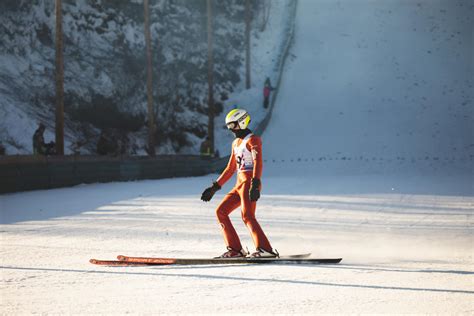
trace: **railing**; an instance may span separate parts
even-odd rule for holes
[[[0,193],[4,193],[40,189],[48,189],[75,185],[83,183],[112,182],[117,181],[127,181],[143,179],[157,179],[178,177],[199,176],[215,172],[224,168],[225,163],[220,159],[209,159],[198,156],[175,155],[171,156],[159,156],[155,157],[139,156],[108,157],[96,156],[0,156]]]

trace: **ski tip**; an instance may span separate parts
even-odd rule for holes
[[[91,259],[88,261],[92,264],[97,264],[97,259]]]
[[[281,258],[289,257],[287,258],[307,258],[311,256],[311,253],[302,253],[304,254],[300,254],[290,255],[288,256],[282,255]]]
[[[123,255],[118,255],[117,258],[117,260],[122,261],[126,261],[127,257]]]

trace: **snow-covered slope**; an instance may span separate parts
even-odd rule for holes
[[[310,186],[303,185],[294,178],[284,182],[274,177],[266,177],[264,194],[258,205],[258,216],[273,245],[282,253],[313,252],[313,256],[343,256],[343,262],[335,266],[244,266],[112,268],[92,266],[88,261],[91,257],[113,259],[117,254],[189,257],[210,257],[224,252],[224,244],[213,212],[228,188],[216,195],[211,203],[205,204],[199,200],[200,192],[212,181],[212,176],[204,177],[90,185],[46,191],[29,192],[0,196],[1,218],[0,307],[3,314],[55,314],[250,314],[341,314],[355,313],[472,314],[473,278],[472,237],[474,197],[462,196],[465,183],[456,180],[448,187],[441,185],[444,179],[437,177],[422,178],[415,182],[409,179],[383,176],[357,177],[324,177],[312,182]],[[237,210],[232,217],[244,245],[252,249],[252,242]],[[408,192],[393,193],[383,185],[387,182]]]
[[[473,51],[474,7],[471,1],[322,1],[300,0],[298,7],[295,44],[293,48],[294,59],[287,68],[271,122],[265,134],[265,156],[268,161],[279,163],[276,173],[292,169],[291,165],[310,161],[305,168],[327,169],[327,163],[337,160],[336,169],[351,162],[352,167],[383,171],[403,163],[414,168],[421,163],[428,164],[435,163],[441,167],[456,164],[473,163],[474,153],[474,78]]]

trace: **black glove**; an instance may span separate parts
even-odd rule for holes
[[[253,178],[251,184],[249,193],[250,195],[250,199],[252,202],[257,201],[260,197],[260,183],[261,183],[259,179]]]
[[[202,194],[201,199],[202,201],[209,202],[217,191],[221,189],[221,187],[217,182],[213,182],[213,185],[210,187],[206,188]]]

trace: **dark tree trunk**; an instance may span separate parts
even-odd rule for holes
[[[213,57],[213,27],[212,23],[213,19],[212,12],[212,0],[207,0],[207,15],[208,19],[207,24],[208,46],[208,135],[210,142],[211,153],[214,153],[214,110],[213,87],[213,70],[214,66]]]
[[[246,24],[245,30],[246,52],[246,89],[250,89],[251,85],[250,60],[250,29],[251,19],[250,4],[250,0],[246,0],[246,6],[245,11],[246,9],[245,20],[245,26]]]
[[[153,96],[152,73],[152,57],[151,36],[150,32],[149,9],[149,0],[144,0],[144,16],[146,49],[147,65],[147,100],[148,122],[148,153],[151,157],[155,155],[155,147],[154,136],[155,128],[154,117]]]
[[[56,124],[55,131],[56,155],[64,155],[64,76],[63,53],[63,46],[62,23],[62,0],[56,0],[55,4],[56,14],[56,61],[56,70],[55,68],[56,76]]]

